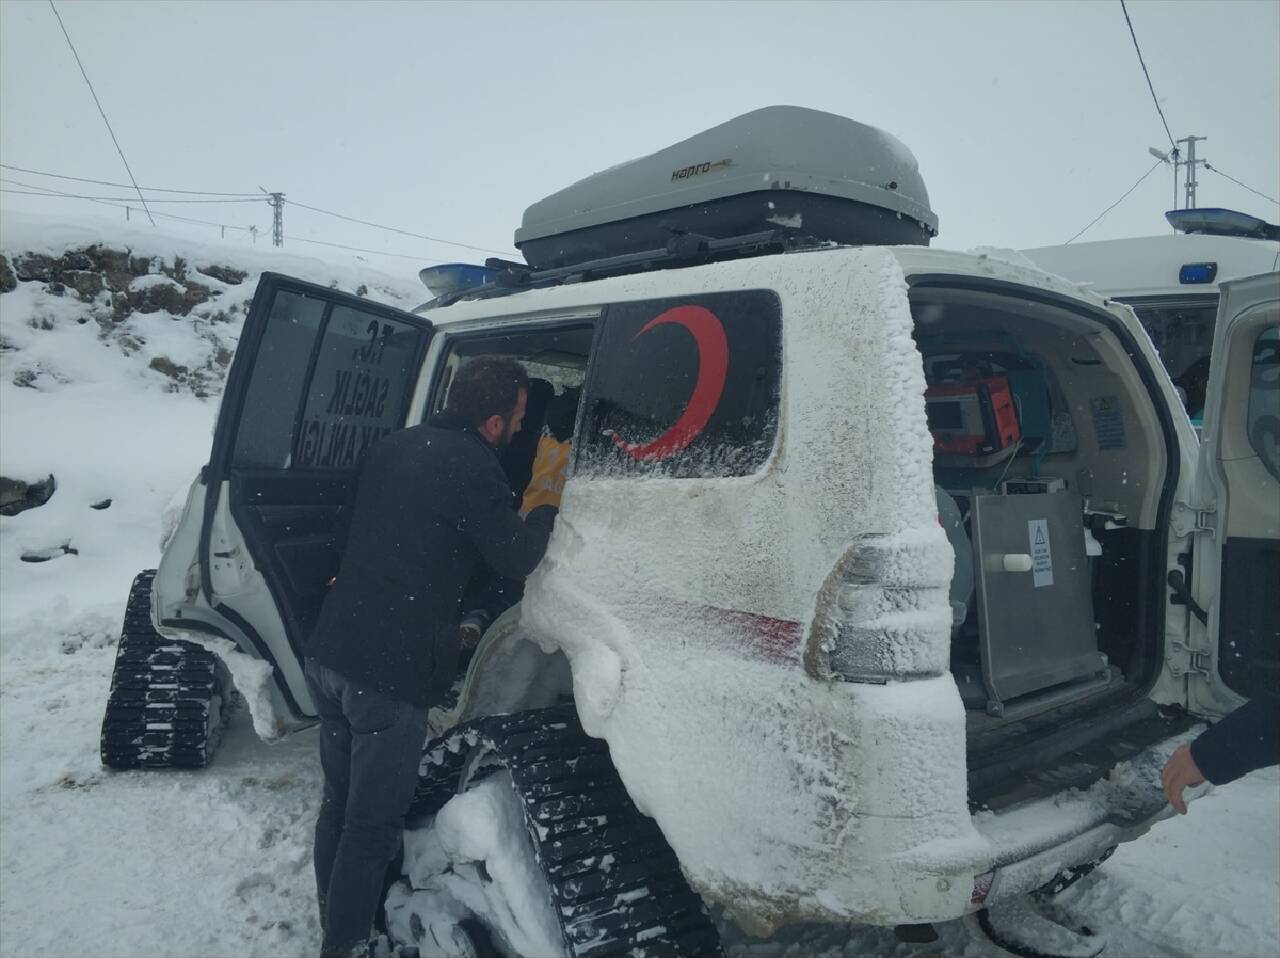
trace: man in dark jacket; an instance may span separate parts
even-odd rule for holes
[[[459,604],[465,583],[481,557],[504,576],[521,581],[535,568],[545,550],[557,510],[543,508],[520,520],[498,455],[521,426],[529,382],[522,368],[511,360],[479,359],[462,368],[453,380],[445,412],[424,424],[391,434],[371,448],[361,469],[348,540],[341,566],[308,645],[304,672],[321,721],[320,752],[325,787],[315,833],[315,867],[325,955],[364,954],[379,902],[386,868],[398,849],[406,813],[414,793],[429,709],[449,686],[457,664]]]
[[[1183,795],[1184,788],[1200,784],[1206,780],[1217,786],[1229,783],[1258,768],[1280,763],[1280,697],[1270,695],[1257,698],[1236,709],[1188,744],[1184,744],[1174,751],[1162,772],[1162,785],[1168,800],[1181,815],[1188,810]]]

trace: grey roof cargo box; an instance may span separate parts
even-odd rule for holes
[[[884,131],[832,114],[795,106],[773,106],[750,112],[660,151],[594,174],[528,207],[514,242],[534,269],[552,269],[617,255],[663,248],[675,232],[690,232],[717,240],[786,226],[818,239],[848,244],[928,244],[938,226],[913,154],[899,141]]]

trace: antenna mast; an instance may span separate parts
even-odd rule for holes
[[[1196,159],[1196,143],[1204,141],[1208,138],[1189,135],[1184,139],[1178,140],[1178,144],[1187,143],[1186,159],[1180,162],[1186,168],[1185,191],[1187,209],[1196,209],[1196,188],[1198,184],[1196,177],[1196,166],[1206,164],[1205,159]]]

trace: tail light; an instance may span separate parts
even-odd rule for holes
[[[976,905],[984,905],[993,885],[995,874],[994,870],[975,876],[971,893],[970,903]]]
[[[932,526],[892,535],[865,535],[856,540],[837,563],[820,593],[805,655],[806,668],[817,677],[876,683],[941,674],[948,668],[952,611],[947,597],[953,562],[953,552],[941,527]]]

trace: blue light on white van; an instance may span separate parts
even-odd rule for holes
[[[437,297],[452,294],[465,289],[476,288],[494,281],[499,270],[477,265],[461,263],[448,263],[422,269],[419,273],[420,279],[432,294]]]
[[[1184,264],[1179,271],[1179,284],[1209,284],[1215,280],[1217,272],[1217,262]]]

